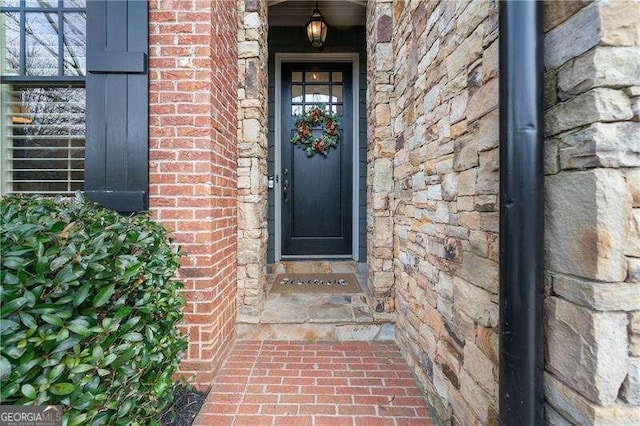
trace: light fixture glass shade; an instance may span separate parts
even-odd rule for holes
[[[316,4],[316,8],[315,8],[311,17],[307,23],[306,26],[308,38],[310,42],[313,47],[318,48],[322,47],[325,41],[328,27],[327,23],[322,16]]]

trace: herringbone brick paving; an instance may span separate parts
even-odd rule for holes
[[[237,341],[217,377],[194,425],[204,426],[241,425],[263,426],[270,425],[319,426],[361,425],[378,426],[432,425],[431,418],[421,394],[396,344],[392,342],[298,342],[276,341]]]

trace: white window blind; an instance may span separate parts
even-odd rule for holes
[[[0,161],[2,189],[2,193],[70,194],[83,188],[84,173],[85,119],[85,89],[78,87],[19,87],[15,85],[2,85],[2,133]]]

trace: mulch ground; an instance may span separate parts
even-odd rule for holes
[[[173,404],[165,411],[160,420],[162,425],[169,426],[191,426],[206,398],[207,394],[188,387],[182,386],[178,386],[175,391]]]

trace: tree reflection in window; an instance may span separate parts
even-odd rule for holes
[[[6,182],[8,192],[35,193],[70,193],[82,189],[84,172],[85,108],[85,89],[72,87],[20,88],[13,87],[6,98],[10,101],[3,109],[11,111],[9,128],[5,135],[7,139],[5,154],[9,158]]]
[[[86,72],[86,12],[78,6],[82,2],[54,2],[38,1],[36,2],[27,2],[25,8],[2,6],[1,22],[3,29],[3,74],[8,75],[51,76],[84,76]],[[25,46],[24,56],[21,55],[21,46]],[[20,32],[21,25],[24,25],[24,33]],[[66,7],[67,4],[75,7]]]

